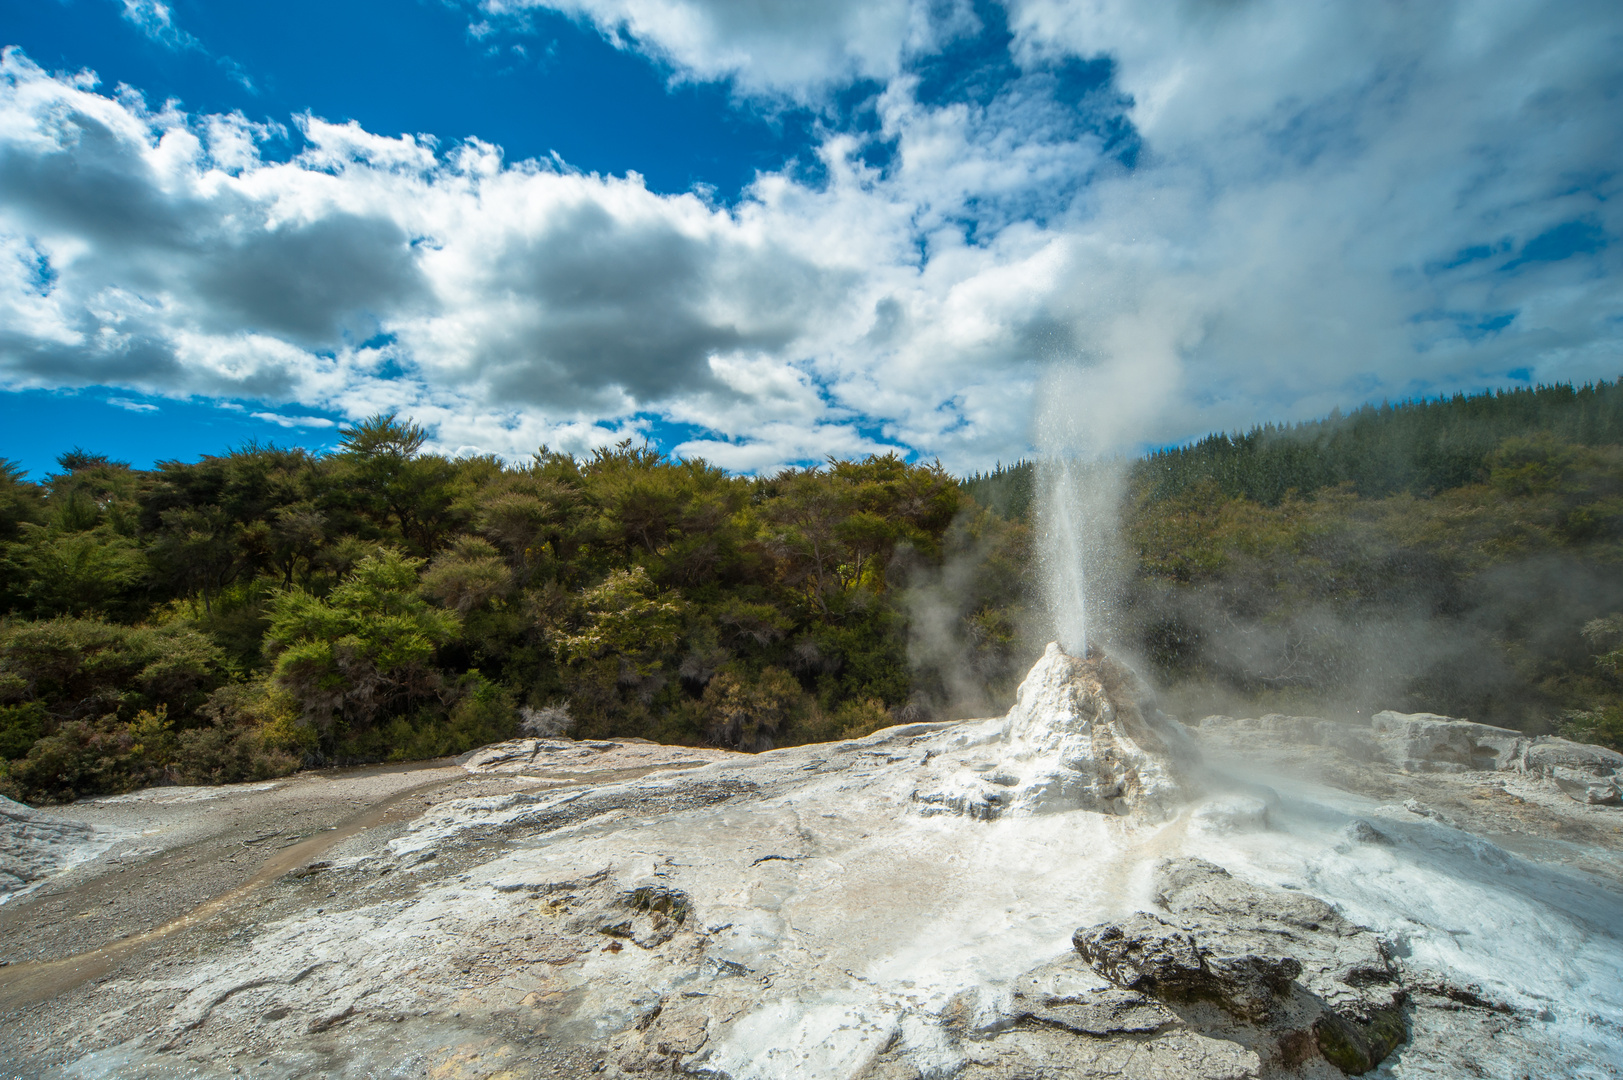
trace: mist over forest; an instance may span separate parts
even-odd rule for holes
[[[141,471],[85,448],[61,455],[59,471],[34,484],[11,462],[0,465],[0,793],[31,802],[58,801],[158,782],[207,783],[267,778],[309,766],[441,757],[519,734],[630,737],[749,750],[858,736],[901,721],[995,714],[1003,709],[1051,630],[1034,582],[1032,463],[961,478],[890,454],[753,478],[626,443],[579,458],[542,449],[525,463],[422,452],[428,433],[408,419],[384,414],[353,426],[332,455],[258,444]],[[1605,381],[1364,408],[1317,422],[1218,435],[1128,462],[1104,647],[1142,668],[1174,714],[1293,712],[1336,717],[1388,708],[1439,713],[1623,747],[1623,389]]]

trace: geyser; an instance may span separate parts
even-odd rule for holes
[[[1123,465],[1113,454],[1119,426],[1102,422],[1097,406],[1099,397],[1079,381],[1077,369],[1056,367],[1045,381],[1036,420],[1039,567],[1051,636],[1068,655],[1086,659],[1093,647],[1110,642],[1108,615],[1114,585],[1112,572]]]
[[[1088,649],[1086,546],[1082,525],[1086,518],[1072,461],[1068,458],[1042,462],[1039,473],[1042,483],[1044,573],[1048,607],[1057,642],[1066,653],[1078,657],[1086,657]]]
[[[1199,754],[1182,724],[1160,712],[1147,685],[1125,665],[1101,654],[1079,659],[1052,642],[1017,691],[1017,701],[1005,718],[963,728],[959,741],[982,750],[948,773],[940,789],[915,792],[915,801],[988,820],[1002,816],[1058,813],[1076,810],[1160,820],[1173,816],[1192,795]],[[937,768],[955,759],[945,755]]]

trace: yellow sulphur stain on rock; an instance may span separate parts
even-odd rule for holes
[[[509,1046],[493,1046],[487,1042],[479,1044],[464,1044],[454,1048],[437,1064],[431,1066],[428,1074],[431,1080],[520,1080],[521,1074],[507,1066],[505,1061],[513,1052]]]

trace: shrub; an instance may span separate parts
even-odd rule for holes
[[[702,701],[709,739],[717,744],[745,750],[769,749],[773,744],[773,737],[793,720],[807,712],[810,701],[798,681],[781,668],[769,667],[754,676],[734,670],[719,672],[707,685]]]
[[[34,622],[0,621],[0,701],[6,704],[38,703],[52,722],[109,715],[131,720],[140,710],[162,710],[185,726],[212,691],[230,676],[222,653],[207,637],[183,625],[129,627],[94,619],[58,618]]]
[[[229,684],[216,691],[200,712],[209,719],[208,726],[180,732],[170,773],[179,783],[206,784],[262,780],[287,775],[297,770],[317,745],[314,729],[299,721],[297,702],[285,691],[266,678]]]
[[[36,702],[28,702],[18,705],[0,706],[0,758],[15,759],[24,757],[32,746],[44,733],[47,716],[44,707]]]
[[[898,722],[879,699],[870,699],[846,702],[837,709],[833,718],[835,727],[839,730],[841,739],[851,739],[860,738]]]
[[[1560,732],[1563,737],[1576,741],[1595,744],[1623,752],[1623,707],[1614,705],[1598,710],[1568,712],[1560,726]]]
[[[4,785],[6,796],[32,804],[72,801],[82,795],[126,791],[163,778],[163,770],[147,761],[129,727],[110,714],[91,720],[70,720],[59,725],[54,732],[37,740],[24,758],[10,763]]]
[[[521,707],[518,711],[520,718],[519,729],[525,735],[538,738],[547,738],[567,735],[574,725],[574,720],[570,715],[566,703],[552,703],[542,708]]]

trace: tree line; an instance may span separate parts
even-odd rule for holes
[[[625,443],[578,458],[543,449],[522,465],[425,453],[423,428],[394,416],[378,416],[346,430],[332,455],[258,445],[143,471],[83,450],[62,455],[59,472],[34,485],[9,463],[0,472],[0,611],[0,783],[8,793],[39,801],[167,779],[202,783],[278,775],[301,765],[420,758],[453,753],[521,732],[627,736],[751,749],[858,734],[945,706],[951,695],[910,634],[909,597],[949,559],[971,557],[982,570],[974,609],[951,616],[983,631],[947,675],[979,670],[985,685],[1009,681],[1015,641],[1003,608],[1018,604],[1024,527],[975,510],[940,466],[908,463],[893,453],[750,479]]]
[[[1267,425],[1152,452],[1128,463],[1114,606],[1115,644],[1149,667],[1175,707],[1190,712],[1234,709],[1362,713],[1384,708],[1436,711],[1532,731],[1555,731],[1623,747],[1623,681],[1619,680],[1623,622],[1623,385],[1604,381],[1585,386],[1556,385],[1366,407],[1298,425]],[[966,478],[966,495],[1024,520],[1032,513],[1037,469],[1028,461]]]
[[[580,458],[543,449],[523,463],[425,453],[426,432],[398,416],[378,416],[344,430],[333,454],[258,445],[143,470],[77,449],[39,484],[0,464],[0,792],[37,802],[166,781],[213,782],[277,776],[302,766],[435,757],[522,733],[624,736],[751,750],[862,734],[903,719],[995,714],[1046,639],[1030,543],[1035,471],[1028,461],[962,479],[890,454],[749,478],[624,442]],[[1150,672],[1176,714],[1267,709],[1337,715],[1391,708],[1428,710],[1623,744],[1623,394],[1613,382],[1365,408],[1309,424],[1214,437],[1128,462],[1109,646]]]

